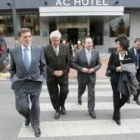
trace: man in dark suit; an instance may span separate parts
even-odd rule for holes
[[[42,86],[42,82],[45,80],[46,70],[46,63],[45,61],[43,49],[35,46],[31,43],[31,30],[27,28],[22,28],[19,33],[21,44],[20,46],[11,49],[10,52],[11,59],[10,62],[10,69],[12,85],[12,89],[15,91],[16,107],[17,111],[23,116],[25,117],[25,125],[27,126],[31,123],[32,126],[36,137],[39,137],[41,133],[39,126],[40,120],[40,113],[39,98]],[[32,104],[30,109],[29,105],[29,95],[30,97],[31,102]]]
[[[51,44],[51,45],[46,46],[44,49],[45,53],[45,57],[47,65],[47,85],[53,107],[56,111],[54,118],[57,119],[60,117],[60,113],[62,113],[62,115],[65,115],[66,113],[65,105],[65,101],[67,97],[68,92],[68,76],[70,64],[70,60],[68,47],[66,47],[60,44],[61,34],[59,31],[54,31],[50,34]]]
[[[134,45],[133,46],[129,51],[131,52],[134,59],[135,65],[136,63],[137,70],[136,77],[139,83],[140,83],[140,38],[136,38],[134,41]],[[133,100],[136,101],[137,104],[140,105],[139,94],[140,96],[140,89],[138,90],[137,91],[137,95],[135,95]]]
[[[96,75],[96,71],[100,69],[101,65],[101,63],[100,59],[99,54],[96,50],[92,49],[93,47],[93,42],[91,38],[89,37],[88,36],[85,40],[85,48],[84,48],[80,50],[76,53],[75,57],[72,62],[72,67],[78,71],[78,102],[81,106],[82,102],[82,99],[81,101],[82,94],[84,94],[87,85],[88,87],[88,109],[89,113],[92,118],[96,118],[96,115],[94,110],[95,102],[95,91]]]

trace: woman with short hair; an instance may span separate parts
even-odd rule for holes
[[[111,81],[111,85],[113,92],[113,99],[114,111],[112,120],[113,119],[118,125],[122,125],[121,124],[120,117],[121,119],[120,109],[127,101],[129,98],[129,96],[123,94],[118,91],[118,84],[121,73],[123,73],[122,69],[121,68],[121,61],[125,59],[131,58],[133,62],[133,59],[132,54],[128,51],[129,45],[129,41],[125,35],[121,35],[119,36],[115,39],[116,47],[117,51],[116,52],[112,52],[109,59],[108,66],[109,70],[111,70],[112,75],[110,81]]]

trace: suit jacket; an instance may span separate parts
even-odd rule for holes
[[[131,53],[133,57],[135,63],[136,59],[134,51],[134,47],[130,48],[129,50]]]
[[[24,81],[28,80],[35,81],[43,82],[45,80],[46,70],[46,62],[45,62],[43,49],[35,46],[33,45],[31,45],[31,64],[29,70],[27,71],[23,61],[22,53],[22,49],[21,46],[16,47],[11,49],[10,52],[10,70],[9,70],[11,74],[12,88],[14,90],[16,90],[20,85],[24,83]]]
[[[134,47],[131,47],[133,48],[129,48],[131,49],[129,50],[132,54],[134,61],[135,63],[136,61],[136,59],[134,51]],[[139,82],[140,82],[140,68],[138,69],[137,70],[136,77]],[[140,60],[139,62],[139,67],[140,65]]]
[[[85,49],[84,48],[79,50],[78,50],[75,56],[75,57],[72,62],[72,67],[78,71],[78,76],[77,74],[78,82],[81,83],[88,83],[89,81],[95,84],[96,76],[96,71],[100,69],[101,65],[101,61],[99,55],[99,53],[94,49],[91,50],[91,62],[89,67],[88,63]],[[94,68],[94,72],[90,74],[86,73],[83,73],[82,70],[84,68],[89,68],[87,69]]]
[[[48,78],[54,77],[53,75],[54,71],[58,70],[62,70],[64,74],[62,75],[64,76],[68,75],[70,66],[70,58],[69,51],[68,47],[61,45],[59,45],[59,53],[57,57],[56,55],[52,45],[49,45],[44,48],[45,58],[47,65],[47,80],[49,80]]]
[[[112,74],[111,79],[110,79],[112,83],[118,83],[120,74],[120,72],[117,72],[116,69],[119,65],[120,66],[119,54],[116,52],[112,52],[110,56],[108,64],[108,68],[111,70]],[[131,58],[132,60],[132,62],[134,62],[133,60],[133,56],[132,55],[128,50],[126,55],[125,53],[124,59]]]

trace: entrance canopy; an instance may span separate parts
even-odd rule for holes
[[[68,7],[39,7],[40,16],[42,17],[57,16],[120,16],[124,14],[124,7],[122,6],[70,6]]]

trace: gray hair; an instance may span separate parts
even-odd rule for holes
[[[58,30],[54,30],[56,31],[51,32],[50,37],[51,40],[54,36],[55,37],[61,38],[61,34]]]

